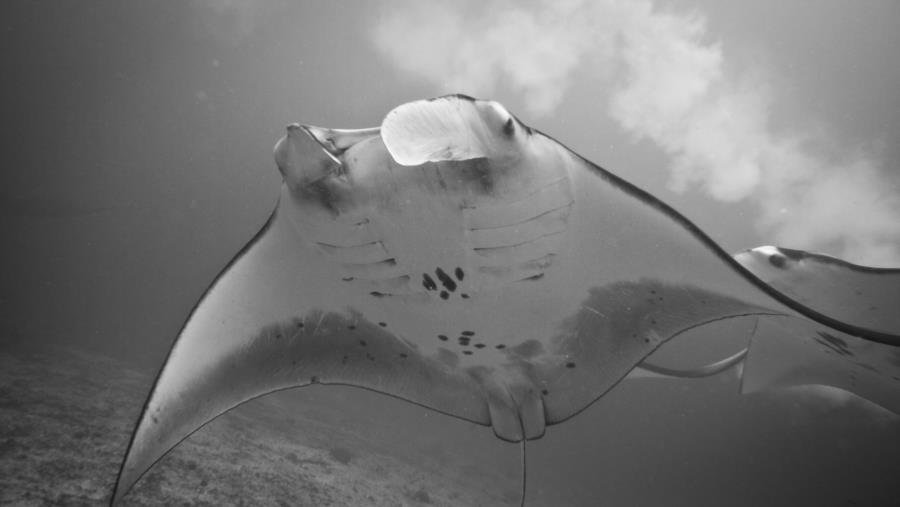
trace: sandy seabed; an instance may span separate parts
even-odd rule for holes
[[[125,497],[123,505],[199,505],[382,506],[517,505],[518,499],[515,489],[497,487],[504,479],[448,469],[448,460],[439,457],[393,455],[386,449],[347,428],[328,423],[320,417],[303,421],[279,408],[277,399],[262,398],[226,413],[190,437],[150,470]],[[36,351],[0,351],[0,505],[107,505],[127,443],[153,377],[123,362],[78,351],[53,349]]]

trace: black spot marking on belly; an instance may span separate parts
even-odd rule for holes
[[[387,327],[387,323],[383,322],[378,322],[378,325],[382,327]]]
[[[479,348],[480,349],[485,347],[486,346],[482,343],[478,343],[474,345],[475,348]]]
[[[452,294],[456,292],[459,287],[457,280],[460,282],[465,278],[465,272],[461,267],[457,267],[452,270],[453,275],[457,278],[455,281],[443,268],[439,267],[434,270],[434,276],[428,273],[422,273],[422,285],[425,290],[429,292],[438,292],[438,296],[444,300],[449,300]],[[464,299],[470,298],[470,295],[466,293],[461,293],[460,297]]]
[[[440,268],[436,268],[435,272],[438,278],[441,282],[444,287],[450,292],[454,292],[456,290],[457,286],[456,282],[445,272]]]
[[[506,345],[504,344],[499,344],[495,346],[496,349],[501,350],[506,348]]]
[[[574,362],[567,362],[565,366],[567,367],[565,368],[569,368],[571,369],[576,367],[574,366],[576,366]]]
[[[464,336],[466,336],[470,337],[475,335],[476,334],[472,331],[463,331],[460,333]]]
[[[442,341],[446,341],[449,339],[448,336],[441,334],[439,336],[438,334],[438,339]]]
[[[464,349],[463,354],[467,355],[471,355],[474,353],[470,350],[465,350]]]

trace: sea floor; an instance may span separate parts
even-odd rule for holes
[[[737,393],[737,378],[722,376],[681,381],[640,380],[624,382],[589,409],[528,444],[528,506],[669,505],[799,506],[900,506],[895,470],[900,446],[899,418],[852,399],[834,399],[793,392],[777,392],[746,396]],[[199,429],[149,470],[123,499],[122,505],[297,506],[418,506],[518,507],[522,475],[520,446],[497,440],[490,428],[474,425],[374,392],[338,386],[317,386],[274,393],[239,406]],[[129,439],[156,372],[83,350],[21,348],[0,350],[0,506],[107,505]]]
[[[519,505],[515,468],[493,475],[456,466],[455,456],[446,449],[434,449],[429,453],[405,454],[384,439],[373,439],[359,433],[360,425],[340,425],[340,415],[326,406],[310,411],[309,419],[284,406],[285,399],[276,396],[257,399],[223,415],[191,436],[152,468],[125,497],[122,505],[199,505],[382,506]],[[107,505],[127,443],[152,379],[151,372],[141,372],[120,361],[73,350],[54,349],[11,353],[0,351],[0,505]],[[490,429],[480,428],[489,437]]]

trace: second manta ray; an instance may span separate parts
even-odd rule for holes
[[[783,385],[824,384],[850,391],[900,413],[900,365],[890,358],[900,352],[900,270],[865,268],[817,254],[764,246],[731,257],[689,221],[662,202],[520,122],[500,104],[457,95],[404,104],[388,113],[379,129],[339,130],[293,125],[275,147],[275,159],[284,180],[278,204],[265,226],[223,271],[197,305],[174,344],[145,405],[122,466],[112,500],[115,504],[150,466],[190,433],[224,412],[248,400],[278,390],[315,384],[344,384],[385,393],[461,419],[491,427],[498,438],[518,443],[542,437],[547,426],[565,422],[609,391],[666,341],[704,324],[739,317],[755,317],[759,324],[746,352],[690,373],[647,365],[648,370],[666,374],[704,375],[741,362],[743,391]]]

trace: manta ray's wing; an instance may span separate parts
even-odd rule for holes
[[[706,377],[719,374],[740,364],[746,357],[748,349],[744,348],[733,354],[722,359],[706,364],[697,367],[684,369],[669,367],[645,360],[636,367],[629,374],[628,378],[641,378],[645,377],[656,378],[697,378]]]
[[[804,320],[779,318],[761,318],[752,338],[748,356],[742,374],[742,392],[753,392],[782,387],[820,385],[845,390],[900,415],[900,348],[867,340]],[[851,323],[864,324],[871,328],[886,331],[900,329],[900,314],[897,310],[900,299],[900,270],[859,266],[824,255],[766,245],[735,255],[736,260],[761,279],[808,306]]]
[[[896,333],[900,326],[900,314],[897,310],[900,299],[900,269],[859,266],[830,256],[797,250],[770,246],[764,246],[735,254],[735,259],[760,279],[793,299],[819,312],[844,322],[888,333]]]
[[[177,339],[147,401],[127,451],[112,500],[116,503],[148,468],[181,440],[226,410],[248,400],[273,391],[317,383],[351,385],[389,394],[477,424],[491,424],[484,397],[472,378],[438,360],[424,358],[392,332],[390,317],[372,309],[365,315],[354,310],[353,299],[336,286],[332,264],[323,261],[322,249],[334,249],[323,242],[316,249],[297,234],[285,209],[290,199],[288,189],[283,187],[282,196],[267,224],[218,277],[197,305]],[[307,134],[294,127],[276,152],[282,170],[292,170],[290,150],[304,150]],[[323,230],[341,241],[353,241],[356,228],[351,224],[335,222]],[[363,250],[337,253],[363,273],[365,260],[374,254]],[[320,147],[313,142],[315,153],[321,153]]]
[[[893,321],[874,322],[845,312],[832,313],[833,307],[810,298],[794,297],[789,285],[759,276],[733,259],[688,220],[658,200],[566,149],[559,153],[559,163],[568,166],[576,203],[568,220],[568,230],[573,231],[571,262],[584,269],[564,282],[570,291],[556,301],[574,310],[561,327],[566,330],[552,341],[555,354],[572,359],[568,362],[552,364],[545,371],[535,367],[548,425],[560,423],[582,411],[668,340],[702,326],[722,320],[753,316],[791,316],[819,327],[892,344],[900,344],[900,325]],[[693,371],[657,368],[655,373],[671,376],[708,375],[738,364],[741,356],[737,354]],[[875,275],[865,285],[878,291],[881,302],[890,301],[893,280]],[[583,295],[580,300],[572,301],[574,295]]]
[[[842,389],[900,415],[900,348],[863,339],[804,319],[754,316],[745,318],[754,322],[749,334],[737,323],[729,324],[724,332],[748,337],[746,347],[726,358],[697,367],[679,368],[656,363],[658,352],[650,356],[629,374],[629,378],[661,377],[678,378],[700,377],[718,373],[741,362],[741,391],[747,393],[798,386],[823,386]],[[811,308],[844,321],[884,331],[900,328],[900,314],[896,310],[900,295],[900,270],[855,265],[826,255],[771,246],[763,246],[735,254],[734,258],[749,271],[776,289]],[[677,340],[665,346],[671,348],[680,346]]]
[[[760,318],[742,371],[741,393],[751,393],[783,388],[806,386],[823,386],[838,389],[850,393],[900,415],[900,350],[894,347],[861,339],[851,335],[823,328],[817,329],[805,322],[789,318]]]

